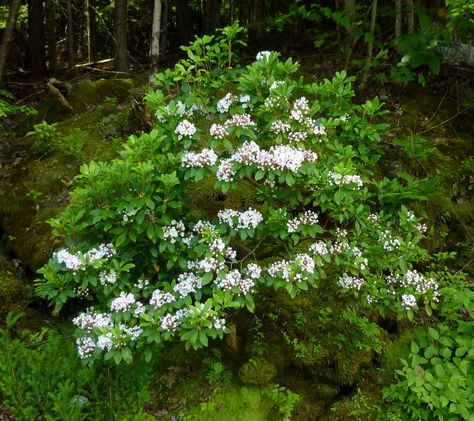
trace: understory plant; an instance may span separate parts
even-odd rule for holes
[[[221,338],[229,331],[228,322],[240,308],[253,312],[262,289],[285,289],[292,298],[314,287],[320,294],[350,298],[353,312],[370,310],[379,315],[413,319],[416,312],[423,309],[431,313],[440,297],[437,273],[422,272],[431,256],[420,246],[428,227],[407,208],[394,201],[381,202],[384,187],[375,176],[376,164],[383,152],[379,142],[389,127],[383,120],[386,112],[377,97],[360,105],[353,103],[352,77],[341,71],[331,79],[307,84],[299,74],[299,67],[290,59],[282,60],[277,52],[261,51],[249,66],[233,66],[231,47],[240,31],[224,29],[218,38],[197,39],[186,51],[189,57],[155,78],[156,89],[149,91],[146,101],[157,117],[153,131],[129,139],[118,158],[110,162],[92,162],[82,166],[68,208],[52,224],[57,234],[64,238],[64,244],[40,271],[43,277],[36,282],[39,295],[53,302],[56,314],[72,299],[89,307],[75,316],[79,357],[90,363],[98,359],[130,362],[140,353],[147,359],[168,341],[179,339],[192,348],[207,347],[210,340]],[[223,48],[211,47],[214,41]]]

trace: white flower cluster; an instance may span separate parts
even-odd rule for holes
[[[250,95],[246,95],[246,94],[244,95],[240,95],[238,98],[239,101],[244,109],[245,109],[249,107],[249,103],[251,99]]]
[[[182,160],[182,164],[184,167],[191,168],[201,167],[212,166],[216,163],[218,157],[214,150],[205,148],[201,152],[197,153],[193,152],[187,152],[183,155]]]
[[[197,261],[188,261],[187,266],[189,270],[201,270],[207,273],[212,272],[217,272],[225,268],[225,264],[214,257],[207,257]]]
[[[304,96],[299,98],[294,102],[293,107],[290,113],[292,119],[293,119],[298,122],[303,122],[306,116],[309,111],[309,103],[306,97],[305,98]]]
[[[193,116],[194,112],[198,110],[199,110],[199,106],[195,104],[193,104],[188,108],[187,109],[185,102],[184,104],[181,100],[177,100],[175,112],[176,114],[182,117],[186,116],[190,117]]]
[[[247,265],[247,273],[250,278],[255,279],[255,280],[260,278],[262,270],[260,266],[254,263],[251,263]]]
[[[329,180],[328,178],[328,184],[332,186],[338,186],[345,185],[353,183],[356,184],[358,189],[362,188],[364,184],[362,180],[359,175],[344,175],[330,171],[328,173]]]
[[[284,134],[290,132],[291,128],[291,124],[285,123],[281,120],[276,120],[272,122],[271,126],[271,130],[276,134]]]
[[[84,359],[90,357],[94,351],[96,347],[95,342],[89,337],[81,337],[76,340],[76,343],[78,350],[79,355],[81,359]]]
[[[287,229],[289,233],[293,233],[297,231],[301,224],[302,225],[316,225],[318,222],[318,214],[312,211],[309,210],[304,212],[304,214],[298,217],[292,219],[287,222]]]
[[[386,276],[386,280],[387,284],[392,285],[396,288],[403,288],[409,291],[415,292],[422,295],[429,293],[433,294],[433,300],[438,302],[439,298],[439,284],[432,278],[426,278],[415,270],[408,270],[405,275],[398,275],[400,274]]]
[[[203,235],[204,233],[209,234],[213,236],[217,235],[216,231],[216,227],[213,224],[208,221],[199,220],[194,226],[193,229],[194,232],[200,235]]]
[[[291,143],[300,143],[306,140],[308,135],[307,132],[303,131],[293,131],[288,134],[288,141]]]
[[[108,271],[110,272],[101,272],[99,275],[99,280],[101,285],[111,284],[115,284],[117,277],[116,272],[113,270]]]
[[[132,306],[136,304],[135,296],[131,293],[125,293],[123,290],[118,297],[112,300],[111,305],[111,310],[114,311],[126,311],[130,310]]]
[[[345,273],[340,277],[338,282],[341,287],[348,289],[353,289],[360,290],[364,283],[364,281],[362,278],[352,277]]]
[[[210,128],[210,135],[216,138],[217,139],[224,139],[228,134],[227,129],[225,126],[218,124],[212,124]]]
[[[170,225],[163,227],[163,239],[173,244],[180,238],[184,238],[185,236],[185,226],[183,222],[174,220],[172,221],[171,221]]]
[[[268,60],[271,54],[271,52],[269,51],[261,51],[257,53],[256,58],[257,61],[264,60]]]
[[[310,252],[316,255],[322,256],[323,255],[329,254],[329,251],[327,246],[325,242],[320,241],[320,242],[315,243],[310,246],[309,249]]]
[[[254,281],[251,279],[246,279],[242,278],[241,273],[237,270],[232,270],[226,274],[225,278],[221,279],[219,278],[214,281],[217,287],[225,291],[234,288],[238,288],[240,293],[244,294],[244,295],[251,291],[254,286]]]
[[[281,87],[284,83],[284,81],[280,80],[276,80],[278,81],[275,81],[270,85],[269,90],[272,91],[279,87],[280,85]]]
[[[81,329],[86,330],[92,330],[96,328],[107,327],[112,327],[112,321],[109,314],[104,313],[100,313],[94,312],[91,308],[85,312],[81,313],[75,318],[73,320],[73,324]]]
[[[407,309],[412,309],[417,307],[417,300],[415,296],[411,294],[403,294],[401,297],[402,301],[402,305]]]
[[[74,270],[74,271],[78,270],[85,269],[85,264],[81,258],[81,253],[72,253],[65,249],[61,249],[53,253],[53,257],[57,260],[57,262],[65,265],[67,269]]]
[[[326,128],[323,126],[318,124],[316,120],[315,119],[307,118],[305,121],[305,125],[309,128],[312,134],[319,136],[326,135]],[[321,138],[320,141],[322,140]]]
[[[386,230],[381,233],[379,240],[384,250],[389,251],[393,251],[397,249],[401,246],[401,242],[398,238],[394,238],[389,230]]]
[[[177,284],[174,287],[174,291],[178,292],[180,298],[184,298],[188,295],[194,293],[202,288],[202,282],[201,278],[190,272],[186,272],[179,275],[177,280]]]
[[[154,290],[150,299],[150,304],[158,309],[162,307],[167,304],[169,304],[175,301],[175,298],[173,294],[159,290]]]
[[[372,213],[367,217],[368,221],[376,225],[379,223],[379,216],[376,214]]]
[[[139,279],[136,284],[135,286],[140,290],[144,290],[149,284],[149,280],[143,279]]]
[[[175,314],[171,314],[169,313],[161,317],[160,322],[161,320],[161,328],[166,331],[170,331],[173,332],[180,326],[181,322],[182,319],[188,315],[189,310],[187,309],[179,309]]]
[[[81,270],[85,270],[88,264],[94,264],[97,260],[110,258],[115,254],[115,250],[112,244],[102,244],[97,248],[93,248],[84,253],[79,252],[75,253],[71,253],[68,249],[61,249],[52,254],[58,263],[64,264],[66,268],[74,271]]]
[[[131,218],[133,218],[133,216],[135,216],[138,211],[138,209],[132,209],[128,210],[124,210],[122,213],[122,219],[124,223],[128,223]]]
[[[233,126],[242,127],[255,126],[256,124],[257,123],[253,122],[250,115],[246,113],[242,114],[237,114],[226,120],[225,124],[224,122],[225,127]]]
[[[217,102],[217,109],[219,113],[224,113],[228,112],[230,107],[234,101],[234,97],[231,93],[227,93],[224,97]]]
[[[98,337],[97,346],[100,350],[110,351],[113,347],[113,340],[112,331],[111,333],[110,331],[103,334]]]
[[[285,260],[279,261],[272,264],[268,268],[268,272],[270,276],[274,278],[279,277],[288,282],[293,281],[300,282],[298,281],[308,280],[314,272],[315,268],[314,260],[309,255],[302,253],[296,255],[294,260],[289,261]]]
[[[419,233],[424,234],[427,232],[427,228],[428,229],[426,224],[418,223],[415,228]]]
[[[243,212],[236,211],[231,209],[227,209],[219,211],[217,215],[220,222],[227,225],[232,228],[235,226],[236,229],[254,229],[263,221],[263,217],[261,213],[256,210],[250,208]]]
[[[351,248],[351,250],[353,255],[356,259],[355,263],[357,267],[358,266],[360,270],[365,270],[367,267],[368,263],[368,259],[363,257],[361,250],[357,247],[355,246]]]
[[[178,139],[180,140],[184,138],[185,137],[189,137],[193,136],[196,132],[196,126],[188,120],[184,119],[177,126],[174,133],[178,134]]]

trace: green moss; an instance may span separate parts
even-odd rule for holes
[[[201,420],[224,421],[261,421],[272,420],[272,410],[273,404],[266,394],[264,390],[255,387],[239,386],[234,386],[230,385],[223,390],[215,394],[208,402],[202,403],[189,410],[182,413],[178,419]]]
[[[22,282],[14,272],[14,269],[8,261],[2,256],[0,256],[0,318],[6,315],[9,311],[13,311],[17,312],[23,309],[27,300],[29,293]]]
[[[365,364],[367,364],[371,361],[373,353],[361,350],[356,353],[347,355],[342,353],[336,354],[335,362],[336,360],[337,383],[345,385],[351,385],[355,383],[359,376],[361,367]]]
[[[357,419],[350,414],[353,410],[353,404],[349,398],[344,399],[339,401],[332,406],[325,416],[321,418],[321,421],[354,421]]]
[[[239,377],[241,381],[245,384],[256,385],[260,386],[269,384],[275,376],[277,372],[276,367],[265,359],[263,358],[257,358],[257,359],[249,361],[242,366],[239,371]]]

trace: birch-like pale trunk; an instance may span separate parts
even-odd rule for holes
[[[10,44],[13,38],[14,30],[16,22],[18,15],[20,4],[20,0],[11,0],[10,4],[9,13],[5,30],[0,46],[0,81],[2,81],[6,66],[7,62]]]
[[[151,57],[151,65],[152,73],[157,72],[160,53],[160,42],[161,22],[162,0],[154,0],[153,16],[152,27],[152,34],[150,55]]]

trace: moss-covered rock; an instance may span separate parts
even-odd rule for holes
[[[337,375],[336,379],[339,384],[346,385],[351,385],[355,383],[359,376],[361,367],[365,364],[367,364],[371,361],[373,353],[361,350],[355,353],[347,355],[342,353],[336,354],[335,363],[336,361],[336,371]]]
[[[4,256],[0,256],[0,317],[5,316],[8,312],[13,311],[17,312],[23,309],[27,300],[29,293],[22,282],[16,274],[14,269]]]
[[[259,386],[268,385],[277,373],[276,367],[265,359],[263,358],[257,358],[257,359],[249,361],[242,366],[239,371],[239,378],[244,384],[255,385]]]

